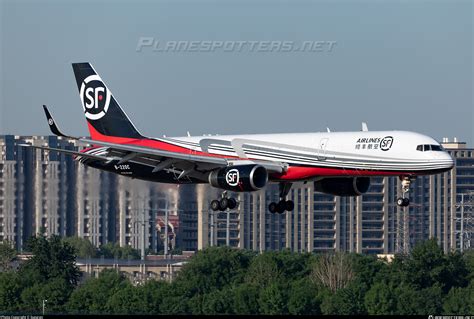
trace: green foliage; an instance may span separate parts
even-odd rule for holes
[[[369,287],[373,284],[377,275],[387,266],[385,262],[379,259],[372,255],[350,254],[351,258],[352,267],[354,271],[357,275],[355,279],[357,281],[361,284],[365,285]]]
[[[286,287],[282,286],[278,282],[274,282],[269,285],[261,290],[259,298],[260,313],[268,315],[283,315],[288,313],[287,304],[287,299],[288,297]]]
[[[75,264],[75,256],[73,247],[67,243],[62,241],[58,236],[53,235],[49,240],[45,236],[31,237],[27,244],[28,249],[32,252],[33,257],[26,261],[20,268],[19,272],[22,279],[25,280],[25,284],[44,284],[53,279],[62,279],[66,282],[70,289],[74,289],[81,274],[78,268]]]
[[[153,314],[162,313],[163,301],[170,293],[170,286],[168,283],[159,281],[151,280],[144,285],[136,288],[141,291],[140,295],[143,301],[142,309],[144,313],[149,314]]]
[[[254,253],[243,250],[234,249],[226,247],[213,247],[200,251],[194,256],[190,262],[183,267],[173,285],[179,293],[192,297],[196,294],[205,294],[214,290],[218,290],[234,283],[241,283],[244,275]]]
[[[467,270],[468,274],[467,276],[467,280],[470,282],[474,281],[474,249],[469,249],[469,250],[465,252],[463,256],[464,260]]]
[[[233,314],[234,308],[233,303],[234,301],[232,288],[228,287],[221,290],[215,290],[205,295],[203,301],[202,307],[202,311],[204,314],[208,314],[212,315],[217,314]]]
[[[245,283],[244,283],[234,288],[234,310],[236,314],[258,314],[259,312],[258,295],[259,297],[259,289],[255,286]]]
[[[112,258],[121,259],[136,260],[141,258],[141,254],[139,250],[135,249],[130,246],[126,246],[122,247],[117,243],[112,243],[110,242],[101,246],[97,254],[98,256],[102,256],[105,258]]]
[[[188,299],[184,296],[169,296],[163,300],[163,304],[161,305],[163,314],[178,315],[186,314],[190,313],[190,311],[187,303]]]
[[[124,288],[118,290],[112,295],[108,299],[105,306],[106,313],[119,314],[143,314],[147,311],[144,308],[144,302],[142,296],[142,290],[134,287],[127,283]]]
[[[467,284],[468,270],[465,261],[459,253],[452,253],[445,255],[442,250],[437,244],[436,239],[430,239],[415,246],[411,254],[407,259],[405,263],[405,280],[416,288],[420,289],[429,288],[435,284],[439,284],[445,294],[454,286],[464,286]]]
[[[395,289],[391,285],[384,282],[377,282],[370,289],[365,296],[365,304],[369,315],[391,315],[396,314],[397,301],[397,297],[395,293]]]
[[[105,270],[100,273],[99,278],[90,278],[81,286],[74,291],[69,299],[67,306],[68,311],[75,314],[87,313],[94,314],[108,313],[107,310],[111,310],[107,306],[108,301],[115,293],[131,285],[124,276],[111,269],[112,270]]]
[[[345,288],[340,289],[336,291],[336,293],[330,295],[326,295],[322,302],[321,309],[323,314],[352,315],[363,315],[367,312],[365,307],[364,298],[367,291],[367,287],[359,282],[353,281]]]
[[[15,259],[16,255],[16,250],[12,248],[11,244],[5,241],[5,242],[0,243],[0,271],[7,271],[11,269],[11,262]]]
[[[410,285],[402,284],[397,289],[397,314],[408,315],[423,315],[437,313],[441,313],[443,300],[442,293],[442,289],[437,285],[419,290]]]
[[[443,306],[444,314],[449,315],[454,315],[469,314],[474,313],[474,282],[470,282],[472,283],[466,288],[456,287],[451,288],[444,302]]]
[[[0,271],[0,310],[6,313],[19,314],[40,314],[43,300],[47,299],[46,312],[52,314],[117,314],[128,315],[151,314],[185,315],[190,314],[270,314],[317,315],[321,314],[342,315],[421,315],[445,313],[451,315],[474,313],[474,257],[473,252],[444,254],[434,240],[421,243],[414,248],[412,255],[398,256],[391,262],[382,261],[372,256],[341,253],[330,255],[299,254],[288,251],[258,253],[224,247],[213,247],[200,251],[189,260],[172,283],[161,281],[149,281],[142,285],[133,286],[131,282],[115,270],[105,270],[96,278],[90,278],[78,286],[79,273],[74,263],[75,259],[74,252],[92,256],[93,248],[87,241],[76,239],[61,240],[54,236],[49,239],[41,236],[29,240],[28,245],[34,256],[22,265],[18,271]],[[110,244],[102,246],[98,255],[120,258],[139,258],[138,252],[129,247],[121,248],[117,245]]]
[[[266,287],[274,281],[282,280],[283,274],[283,268],[279,265],[276,253],[272,252],[265,252],[253,258],[253,259],[249,267],[248,271],[245,275],[245,282],[258,287]]]
[[[93,258],[97,257],[98,251],[97,249],[88,239],[76,237],[67,237],[63,239],[63,240],[75,249],[76,255],[77,257],[82,258]]]
[[[12,313],[18,311],[20,306],[19,299],[20,301],[21,291],[22,287],[17,273],[12,271],[5,272],[0,272],[0,308],[3,312]]]
[[[321,314],[320,306],[321,304],[316,286],[309,281],[308,278],[303,278],[296,281],[291,285],[288,302],[288,310],[290,314],[295,315],[317,315]]]

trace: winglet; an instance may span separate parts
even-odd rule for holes
[[[48,123],[49,126],[52,133],[58,136],[65,137],[69,137],[61,132],[57,126],[55,122],[46,105],[43,105],[43,107]]]

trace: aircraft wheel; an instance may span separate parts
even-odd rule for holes
[[[286,201],[282,201],[284,200],[280,201],[277,205],[277,212],[280,214],[284,213],[286,208]]]
[[[229,198],[228,201],[228,207],[231,211],[232,210],[236,208],[238,204],[235,198]]]
[[[220,204],[218,200],[212,200],[210,205],[212,210],[215,211],[221,210],[220,209]]]
[[[408,198],[404,198],[403,201],[403,205],[404,207],[409,206],[410,202]]]
[[[397,198],[397,205],[401,207],[403,207],[404,201],[404,199],[400,197],[401,198]]]
[[[229,202],[228,198],[225,197],[221,199],[219,203],[220,209],[221,211],[225,211],[228,207]]]
[[[277,204],[275,202],[271,202],[268,207],[268,208],[270,212],[271,213],[273,214],[277,212]]]
[[[288,199],[285,203],[285,209],[288,211],[293,211],[295,206],[293,201],[289,200]]]

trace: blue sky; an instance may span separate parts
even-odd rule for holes
[[[474,139],[472,2],[468,1],[131,1],[4,1],[0,2],[1,20],[0,134],[50,134],[40,105],[47,104],[61,126],[70,134],[87,136],[87,129],[71,66],[72,62],[91,62],[137,127],[145,134],[154,136],[214,133],[222,134],[324,131],[327,126],[336,131],[359,130],[361,121],[367,121],[370,130],[394,129],[418,131],[438,138],[455,136],[473,145]],[[155,52],[149,48],[136,51],[140,37],[152,37],[160,41],[291,41],[295,43],[306,41],[336,41],[331,52],[226,52],[219,50],[212,52]]]

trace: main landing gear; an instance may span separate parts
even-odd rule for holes
[[[294,202],[290,200],[286,200],[286,196],[287,196],[291,188],[292,184],[290,183],[281,183],[279,184],[280,192],[280,200],[278,203],[272,202],[268,206],[270,213],[277,213],[281,214],[285,212],[286,211],[293,211],[294,207]]]
[[[407,198],[410,186],[412,180],[408,177],[401,177],[402,191],[402,197],[397,198],[397,205],[401,207],[407,207],[410,203],[410,201],[408,197]]]
[[[236,208],[238,204],[236,199],[231,197],[227,197],[227,191],[224,191],[221,196],[221,200],[215,200],[211,201],[210,205],[212,210],[215,211],[225,211],[228,207],[228,209],[232,210]]]

